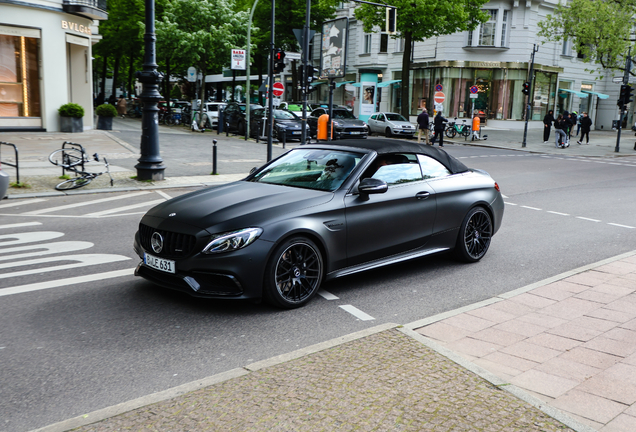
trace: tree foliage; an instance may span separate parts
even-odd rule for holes
[[[404,39],[404,50],[402,68],[401,101],[402,99],[401,113],[407,117],[410,113],[410,104],[406,102],[410,100],[410,91],[409,87],[410,73],[411,42],[424,40],[432,37],[469,30],[474,30],[479,24],[488,20],[489,16],[480,9],[489,0],[393,0],[389,3],[397,7],[396,34],[391,37]],[[386,16],[384,8],[379,8],[371,5],[363,4],[355,10],[355,17],[361,21],[365,32],[371,32],[378,27],[384,29]]]
[[[618,70],[624,70],[628,48],[634,46],[635,39],[634,30],[634,18],[636,14],[636,0],[609,0],[605,1],[593,0],[573,0],[565,4],[559,4],[555,9],[554,13],[547,16],[545,20],[538,23],[540,30],[538,34],[547,41],[571,41],[573,48],[578,54],[583,54],[583,62],[599,64],[601,69]]]

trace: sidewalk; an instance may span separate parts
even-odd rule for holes
[[[42,428],[38,432],[140,430],[175,431],[424,431],[579,431],[628,432],[636,429],[636,251],[575,270],[491,299],[403,326],[390,323],[204,379]]]

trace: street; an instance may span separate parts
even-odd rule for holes
[[[412,261],[327,282],[318,296],[304,308],[284,312],[262,304],[194,299],[159,288],[131,274],[138,261],[131,244],[141,215],[155,204],[187,192],[193,188],[5,200],[0,203],[0,349],[0,414],[2,431],[26,431],[314,344],[384,323],[404,324],[495,296],[578,267],[633,250],[636,238],[636,156],[617,159],[534,154],[500,149],[446,145],[446,150],[470,167],[487,170],[499,184],[507,205],[503,223],[485,258],[477,264],[459,264],[447,255]],[[253,162],[251,156],[244,156],[242,168]]]

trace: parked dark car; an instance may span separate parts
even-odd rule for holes
[[[229,131],[237,132],[240,135],[244,135],[246,131],[246,103],[228,102],[224,108],[223,113],[224,122],[229,125]],[[250,111],[252,111],[263,107],[259,104],[250,104]]]
[[[343,108],[333,108],[333,133],[334,139],[353,138],[367,138],[369,129],[365,122],[356,118],[350,110]],[[317,130],[318,118],[324,114],[329,114],[329,109],[324,107],[313,110],[307,120],[313,137],[317,134]]]
[[[7,173],[3,171],[1,165],[0,166],[0,200],[4,198],[6,195],[6,193],[10,184],[10,178],[8,174]]]
[[[273,116],[274,125],[273,130],[273,137],[282,141],[283,133],[286,141],[291,140],[300,140],[302,133],[302,120],[293,112],[280,109],[273,109]],[[263,127],[266,126],[267,109],[263,108],[251,110],[250,115],[250,127],[251,131],[250,136],[267,136],[266,131],[263,131]],[[309,127],[307,126],[307,133],[309,133]]]
[[[383,139],[369,140],[348,140],[346,145],[307,145],[297,147],[256,170],[241,181],[203,189],[174,198],[151,209],[142,218],[134,240],[134,250],[142,260],[135,270],[135,274],[164,287],[184,292],[196,297],[224,299],[264,299],[277,307],[292,308],[304,305],[316,294],[322,282],[374,268],[452,250],[461,261],[476,262],[484,257],[502,221],[504,204],[498,185],[486,172],[468,167],[439,148],[403,141]]]

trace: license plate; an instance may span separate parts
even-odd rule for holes
[[[292,134],[294,135],[301,134],[301,132],[299,131],[293,131]]]
[[[356,131],[352,131],[354,132],[350,132],[350,134],[359,134],[362,132]]]
[[[148,266],[157,270],[165,272],[175,274],[175,261],[159,258],[146,253],[144,253],[144,263]]]

